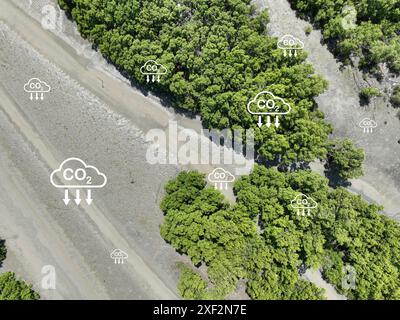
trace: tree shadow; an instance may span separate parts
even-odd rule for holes
[[[360,94],[359,97],[359,103],[361,107],[367,107],[369,105],[370,101],[370,99]]]
[[[342,187],[347,187],[351,186],[351,184],[348,180],[343,178],[339,175],[339,170],[336,168],[325,164],[325,168],[324,173],[326,177],[328,180],[328,185],[333,188]]]
[[[305,170],[311,170],[310,163],[308,162],[294,162],[296,163],[292,163],[289,167],[289,171],[294,172],[292,171]]]
[[[0,268],[2,267],[2,263],[6,257],[7,254],[7,250],[5,245],[6,241],[7,240],[4,240],[0,239]]]
[[[278,155],[275,159],[271,160],[268,159],[262,156],[258,155],[256,158],[256,163],[264,166],[268,168],[275,167],[279,168],[277,167],[281,166],[281,160],[280,162]]]
[[[298,268],[298,271],[300,276],[304,275],[309,267],[303,262]]]

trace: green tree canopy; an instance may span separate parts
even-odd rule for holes
[[[359,0],[355,1],[349,0],[289,0],[293,7],[304,17],[310,17],[322,28],[324,37],[332,43],[335,43],[334,50],[338,56],[344,58],[344,62],[349,62],[352,55],[360,57],[360,67],[376,71],[378,63],[386,63],[392,71],[398,74],[400,71],[400,2],[397,0]]]
[[[201,183],[202,175],[196,172],[183,172],[166,186],[167,193],[162,204],[166,219],[161,227],[161,234],[177,251],[188,255],[196,266],[206,265],[208,279],[203,279],[191,269],[183,272],[179,287],[184,298],[224,298],[234,291],[239,280],[246,279],[247,293],[253,299],[322,299],[324,291],[300,277],[302,268],[322,268],[324,277],[342,293],[353,299],[398,299],[400,284],[399,262],[400,248],[397,240],[400,234],[400,227],[398,223],[380,214],[381,207],[370,204],[343,188],[331,189],[326,179],[315,173],[308,171],[285,173],[257,165],[249,176],[244,176],[235,183],[236,205],[227,205],[220,192]],[[298,215],[290,203],[301,192],[314,199],[318,205],[309,216]],[[355,288],[343,287],[344,268],[348,264],[356,270]],[[185,191],[192,190],[183,204],[178,187]],[[193,280],[196,285],[192,289],[189,282]],[[176,205],[170,205],[176,199]]]
[[[32,286],[27,284],[23,281],[17,279],[14,273],[10,272],[6,272],[0,275],[0,300],[37,300],[40,298],[39,294],[35,292],[32,288]]]
[[[123,0],[117,1],[69,0],[59,0],[60,4],[75,20],[82,35],[92,41],[105,57],[119,68],[127,76],[146,88],[169,96],[176,107],[200,114],[205,127],[210,129],[243,128],[254,128],[257,152],[265,159],[278,160],[286,164],[294,162],[307,162],[326,157],[328,136],[333,128],[323,120],[323,114],[317,110],[314,98],[327,88],[327,82],[315,73],[313,68],[306,60],[305,51],[292,59],[285,58],[277,47],[277,39],[268,35],[266,27],[269,18],[266,10],[258,12],[249,0],[219,0],[179,1],[179,6],[174,0],[150,1]],[[281,119],[281,125],[277,128],[257,127],[257,117],[247,112],[246,104],[262,90],[268,90],[285,99],[292,107],[292,112]],[[146,77],[140,72],[140,68],[148,59],[155,59],[166,67],[168,72],[159,83],[146,83]]]
[[[364,151],[361,149],[355,147],[353,143],[350,139],[345,139],[343,140],[337,140],[331,141],[329,148],[328,157],[328,164],[329,169],[339,173],[340,177],[343,179],[357,178],[363,175],[362,165],[364,160]]]

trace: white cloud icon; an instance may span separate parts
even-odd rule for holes
[[[376,128],[377,126],[377,122],[373,120],[368,118],[364,118],[359,124],[360,127],[363,128]]]
[[[111,258],[114,259],[126,259],[128,258],[128,254],[127,254],[123,251],[119,249],[115,249],[110,255]]]
[[[49,92],[51,88],[50,87],[47,83],[37,78],[31,78],[24,86],[24,91],[25,91],[29,93],[40,93]]]
[[[119,249],[115,249],[110,255],[111,258],[114,259],[114,263],[117,264],[123,264],[125,259],[129,258],[128,257],[128,254],[123,251]]]
[[[280,115],[287,114],[292,110],[289,104],[285,102],[282,98],[276,96],[268,91],[264,91],[259,93],[248,103],[247,108],[248,112],[255,115]]]
[[[69,158],[62,162],[58,169],[54,170],[50,176],[50,180],[53,186],[57,188],[87,188],[85,189],[101,188],[105,186],[107,182],[106,176],[102,173],[95,167],[87,164],[79,158]],[[57,183],[55,180],[56,176],[61,183]]]
[[[295,209],[309,209],[316,208],[317,206],[317,202],[310,197],[304,194],[298,194],[291,202],[291,206]]]
[[[233,182],[235,179],[234,175],[232,175],[229,171],[225,170],[222,168],[216,168],[208,175],[208,179],[210,182],[217,183],[229,182]]]
[[[280,38],[277,44],[278,46],[278,48],[286,50],[299,50],[304,48],[304,44],[302,41],[295,37],[291,35],[284,35],[284,36]]]
[[[153,60],[149,60],[140,68],[140,72],[145,75],[160,75],[165,74],[167,73],[167,69],[161,64]]]

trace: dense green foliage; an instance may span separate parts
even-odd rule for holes
[[[335,140],[331,142],[329,148],[327,165],[329,169],[338,174],[343,179],[357,178],[363,175],[362,164],[364,160],[364,154],[363,150],[354,147],[354,145],[351,140],[347,139],[342,140]]]
[[[137,82],[151,89],[168,94],[174,106],[201,114],[204,127],[218,129],[241,127],[255,129],[256,146],[260,155],[269,160],[278,159],[285,163],[301,161],[309,162],[318,158],[325,159],[327,151],[326,146],[331,127],[323,119],[323,114],[317,110],[313,99],[327,87],[327,82],[315,74],[312,66],[304,61],[307,55],[303,52],[294,59],[286,59],[277,47],[277,39],[269,36],[266,30],[268,15],[266,11],[256,14],[249,0],[205,0],[195,1],[183,0],[178,3],[172,0],[152,1],[123,0],[119,1],[79,0],[58,0],[62,7],[69,12],[77,23],[81,34],[93,42],[106,57]],[[268,90],[285,99],[292,107],[292,112],[281,119],[283,124],[278,128],[257,127],[257,118],[247,113],[246,104],[261,90]],[[140,72],[140,67],[149,59],[155,59],[167,68],[168,72],[159,83],[146,84],[146,78]]]
[[[354,55],[360,58],[360,68],[376,69],[378,63],[385,62],[392,71],[398,73],[400,72],[400,0],[359,0],[355,1],[349,0],[289,0],[294,8],[304,17],[309,16],[322,28],[324,37],[327,40],[334,43],[335,53],[349,62],[351,56]]]
[[[0,300],[36,300],[40,298],[39,294],[38,294],[32,290],[32,286],[25,283],[24,281],[16,279],[15,274],[11,272],[7,272],[0,274]],[[6,257],[7,250],[5,244],[5,240],[0,240],[0,267],[2,262]]]
[[[360,93],[360,97],[368,102],[369,102],[371,98],[375,97],[379,97],[382,96],[382,93],[378,88],[374,87],[366,87],[362,89]]]
[[[206,281],[191,270],[186,269],[179,284],[180,293],[186,298],[223,298],[235,290],[239,278],[247,280],[247,294],[254,299],[321,299],[323,291],[299,276],[299,269],[306,267],[322,267],[324,276],[342,293],[354,299],[400,299],[400,247],[399,243],[400,227],[397,223],[379,214],[380,207],[368,204],[358,196],[354,195],[342,188],[333,190],[328,187],[327,180],[319,175],[308,171],[283,173],[257,165],[251,175],[243,177],[235,183],[236,205],[226,203],[220,192],[206,186],[203,175],[196,172],[183,172],[165,186],[167,194],[160,205],[165,214],[165,220],[161,228],[161,235],[179,252],[187,254],[196,266],[206,265],[210,286],[206,288]],[[291,201],[299,192],[308,194],[319,204],[310,216],[297,215],[296,210],[290,206]],[[356,287],[350,289],[342,287],[343,267],[349,263],[356,271]]]
[[[0,300],[37,300],[40,298],[39,294],[32,290],[32,286],[27,284],[23,281],[17,279],[14,273],[10,272],[6,272],[0,275]]]
[[[212,285],[208,288],[204,288],[204,283],[199,276],[188,270],[183,273],[179,286],[180,291],[185,298],[203,297],[205,299],[219,299],[224,298],[234,290],[239,279],[248,279],[248,294],[255,299],[293,299],[322,298],[321,290],[299,277],[298,270],[301,264],[299,256],[307,250],[299,241],[299,233],[288,232],[282,237],[278,233],[286,228],[295,231],[295,226],[288,216],[273,220],[277,229],[262,227],[265,235],[260,235],[256,220],[259,209],[253,205],[252,200],[262,201],[257,195],[253,195],[243,183],[237,185],[238,197],[238,205],[232,206],[225,202],[223,196],[219,191],[206,187],[203,175],[195,172],[182,172],[176,179],[169,182],[166,186],[167,195],[163,200],[161,206],[166,214],[165,221],[161,228],[161,235],[180,252],[188,255],[195,265],[206,264],[207,268],[208,279]],[[259,217],[260,221],[268,219],[272,220],[280,213],[271,212],[271,216]],[[280,175],[275,170],[270,173]],[[194,279],[194,287],[191,286]]]
[[[180,295],[186,299],[191,300],[200,300],[207,299],[207,294],[206,296],[207,288],[207,283],[200,275],[190,268],[182,264],[181,269],[180,279],[178,283],[178,288]]]

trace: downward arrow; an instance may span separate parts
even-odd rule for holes
[[[78,206],[79,205],[81,201],[80,196],[80,191],[78,188],[76,191],[76,197],[75,202]]]
[[[276,116],[275,123],[275,127],[278,128],[280,124],[279,122],[279,118],[280,117]]]
[[[65,196],[63,200],[66,206],[67,206],[70,201],[68,191],[68,189],[65,189]]]
[[[257,124],[259,128],[262,126],[262,122],[261,115],[259,115],[258,118],[258,123]]]
[[[91,191],[92,190],[88,189],[87,194],[86,202],[89,206],[93,201],[93,199],[91,197]]]
[[[271,122],[269,114],[267,117],[267,123],[266,124],[268,128],[271,126]]]

